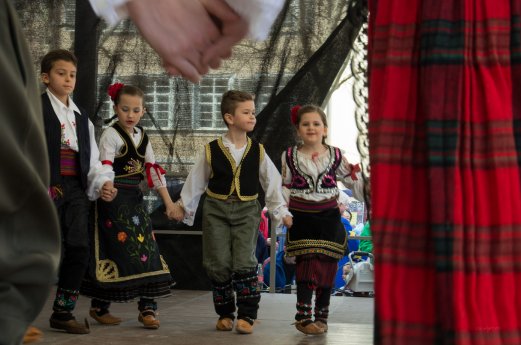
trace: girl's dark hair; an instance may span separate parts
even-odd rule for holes
[[[144,92],[139,88],[135,86],[131,85],[124,85],[124,86],[120,88],[115,97],[113,100],[114,104],[118,106],[121,95],[125,95],[138,96],[142,98],[144,98]]]
[[[114,103],[116,106],[119,104],[120,98],[123,95],[140,96],[143,100],[144,96],[144,92],[139,88],[135,86],[131,85],[123,85],[123,86],[119,88],[112,99]],[[110,123],[117,118],[117,113],[110,118],[104,121],[105,125]],[[111,86],[111,87],[115,85],[115,84]]]

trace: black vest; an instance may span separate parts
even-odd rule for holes
[[[41,95],[45,130],[51,177],[50,186],[61,184],[60,165],[61,136],[62,132],[60,122],[53,108],[48,95],[45,93]],[[84,189],[87,189],[87,177],[90,167],[90,158],[91,152],[89,134],[89,119],[85,111],[81,109],[82,114],[75,112],[76,126],[76,131],[78,142],[79,172],[82,185]]]
[[[248,138],[247,146],[240,162],[235,162],[232,156],[224,145],[221,137],[209,143],[205,147],[207,161],[211,168],[212,172],[208,185],[207,192],[209,196],[217,199],[224,200],[229,196],[234,193],[243,201],[253,200],[257,199],[259,182],[259,169],[261,160],[264,159],[264,149],[262,145]]]
[[[143,179],[146,148],[149,140],[147,135],[139,125],[142,133],[141,142],[136,146],[133,140],[127,132],[116,122],[112,127],[118,132],[124,143],[121,153],[117,154],[114,159],[113,166],[114,173],[117,178],[127,177],[135,175],[139,175],[141,179]]]

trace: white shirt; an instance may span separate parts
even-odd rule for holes
[[[267,38],[271,27],[277,16],[284,4],[284,0],[225,0],[229,6],[249,24],[249,28],[248,37],[257,40],[263,40]],[[124,4],[130,0],[90,0],[91,5],[95,13],[102,18],[111,26],[115,25],[122,19],[126,18],[128,14],[126,12]]]
[[[62,130],[61,138],[62,148],[69,148],[77,152],[79,151],[74,111],[84,116],[71,98],[68,99],[69,107],[63,103],[48,89],[46,91],[54,111],[61,125]],[[99,196],[99,191],[105,182],[113,180],[114,174],[111,170],[101,164],[99,157],[99,151],[96,144],[94,126],[89,118],[88,125],[90,148],[90,168],[87,177],[87,187],[86,194],[90,200],[96,200]]]
[[[185,209],[185,218],[183,222],[190,226],[193,225],[195,215],[201,195],[206,191],[211,172],[211,168],[206,159],[205,149],[198,157],[184,184],[181,194],[181,198]],[[280,223],[283,217],[287,215],[291,215],[288,210],[281,191],[281,178],[280,174],[266,153],[259,167],[259,181],[265,193],[265,201],[267,207],[274,219],[275,224]],[[228,139],[226,135],[222,135],[222,140],[224,145],[229,151],[236,162],[240,162],[246,148],[247,144],[242,147],[237,149],[233,143]]]
[[[112,127],[108,127],[102,134],[99,142],[100,154],[100,161],[109,161],[113,163],[116,154],[120,154],[125,143],[118,132]],[[158,174],[157,169],[150,169],[150,176],[156,190],[160,188],[166,187],[166,181],[163,174]],[[155,156],[150,141],[147,144],[145,154],[145,164],[148,163],[155,164]],[[133,135],[130,135],[135,146],[139,145],[142,139],[144,132],[139,128],[135,126]],[[111,169],[112,171],[112,165],[104,165]]]

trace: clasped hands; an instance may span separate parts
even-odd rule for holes
[[[231,57],[232,47],[247,35],[248,29],[248,23],[237,14],[233,10],[224,0],[133,0],[126,4],[129,15],[145,39],[161,58],[166,71],[170,74],[181,76],[195,83],[199,81],[202,75],[207,74],[210,68],[218,68],[223,60]]]
[[[111,202],[116,196],[117,194],[117,190],[114,186],[112,181],[108,181],[103,184],[103,185],[100,191],[100,197],[103,201],[107,202]]]

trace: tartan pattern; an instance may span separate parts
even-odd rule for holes
[[[371,168],[372,214],[371,225],[375,247],[375,344],[521,344],[521,301],[516,288],[521,286],[521,188],[520,184],[521,140],[521,2],[512,0],[369,0],[369,133]]]

